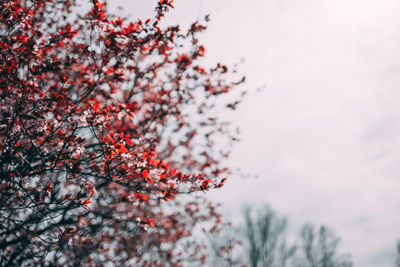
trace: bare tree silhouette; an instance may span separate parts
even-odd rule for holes
[[[396,267],[400,267],[400,240],[398,240],[396,246],[396,256],[395,265]]]
[[[244,220],[245,218],[244,231],[245,237],[244,239],[247,249],[248,262],[250,266],[255,267],[261,266],[266,267],[283,267],[288,266],[289,260],[295,254],[296,248],[294,245],[287,245],[286,237],[287,223],[287,219],[283,217],[278,217],[275,212],[271,210],[267,205],[264,208],[256,211],[257,212],[252,211],[250,207],[246,207],[244,211]]]
[[[213,266],[239,266],[262,267],[352,267],[353,265],[350,254],[339,254],[338,249],[340,239],[334,235],[333,231],[324,225],[317,227],[308,223],[302,226],[298,236],[293,238],[295,240],[289,240],[288,220],[285,216],[280,216],[267,205],[259,209],[255,209],[248,206],[243,209],[243,223],[238,226],[239,234],[237,238],[233,238],[235,235],[234,227],[223,227],[220,232],[212,233],[207,236],[210,250],[207,256],[207,262]],[[400,267],[400,240],[397,246],[397,263],[396,267]],[[236,246],[233,250],[231,246]]]
[[[350,255],[347,254],[343,255],[338,255],[337,248],[340,239],[335,236],[332,231],[325,226],[320,226],[318,230],[312,224],[305,224],[302,228],[300,234],[300,250],[296,262],[295,267],[349,267],[353,266]]]

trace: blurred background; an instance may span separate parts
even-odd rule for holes
[[[239,68],[246,76],[249,93],[236,113],[225,115],[242,129],[241,140],[236,146],[229,164],[235,169],[239,167],[246,173],[252,174],[246,179],[232,177],[221,190],[210,192],[209,196],[223,204],[223,211],[233,220],[242,218],[242,208],[245,204],[256,207],[268,203],[281,214],[288,216],[291,229],[296,232],[304,221],[328,225],[341,237],[340,250],[352,254],[354,266],[379,267],[394,266],[396,241],[400,236],[400,137],[400,16],[400,2],[396,0],[252,0],[245,1],[230,0],[174,0],[175,9],[168,13],[165,19],[165,24],[180,24],[184,28],[192,22],[209,14],[211,18],[207,31],[199,37],[206,48],[205,60],[210,63],[221,62],[231,65],[245,59]],[[119,13],[136,18],[151,17],[156,1],[130,0],[109,0],[110,5],[114,10],[118,4],[124,8]],[[263,84],[265,89],[256,91]]]

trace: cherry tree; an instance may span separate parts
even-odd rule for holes
[[[198,264],[205,261],[203,245],[191,237],[196,226],[205,223],[209,230],[216,231],[221,227],[221,217],[202,192],[222,186],[230,172],[224,163],[236,138],[228,123],[218,118],[216,114],[225,109],[234,109],[243,94],[235,93],[244,79],[224,65],[206,66],[199,63],[206,50],[198,41],[198,34],[206,28],[201,22],[195,22],[184,32],[177,26],[164,26],[161,19],[173,5],[172,0],[161,0],[156,3],[154,18],[132,21],[112,15],[107,10],[107,4],[96,0],[91,0],[89,9],[74,0],[0,0],[0,253],[2,266],[67,265],[99,266],[103,265],[180,266],[187,262]],[[220,99],[233,99],[233,103],[225,103]],[[239,99],[226,97],[234,93]]]

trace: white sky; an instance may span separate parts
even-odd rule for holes
[[[174,0],[175,10],[168,14],[167,21],[187,24],[197,18],[199,13],[212,15],[207,32],[201,38],[206,47],[208,60],[235,63],[244,57],[246,61],[242,69],[247,76],[249,89],[266,83],[267,89],[257,93],[251,93],[235,115],[234,122],[240,125],[242,132],[242,141],[236,148],[231,161],[232,166],[239,166],[245,171],[260,175],[258,179],[231,179],[225,187],[210,196],[224,203],[227,210],[238,212],[244,203],[257,205],[267,202],[280,213],[288,215],[295,226],[307,221],[327,224],[342,238],[341,249],[353,255],[355,266],[376,267],[393,266],[395,242],[400,236],[400,137],[400,1],[391,0],[205,0]],[[123,12],[142,17],[151,16],[155,1],[133,0],[110,0],[112,4],[117,3],[125,8]]]

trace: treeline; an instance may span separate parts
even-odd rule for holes
[[[221,233],[208,234],[208,240],[210,251],[207,261],[211,266],[237,266],[260,267],[349,267],[354,266],[350,253],[341,253],[339,249],[340,238],[335,235],[334,231],[325,225],[317,226],[310,223],[305,223],[295,235],[288,228],[288,218],[279,215],[267,205],[262,208],[254,209],[247,207],[243,210],[242,217],[242,223],[234,228],[226,229]],[[400,240],[397,244],[397,255],[393,266],[400,267]]]

